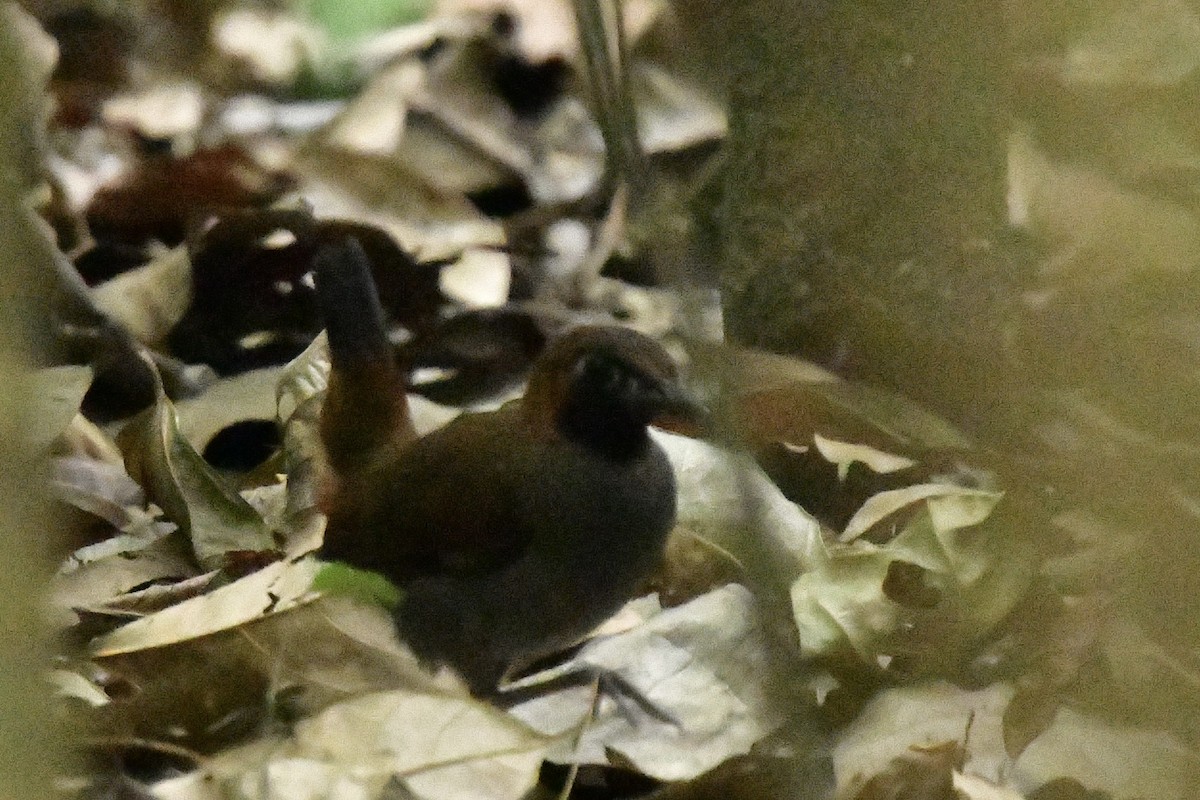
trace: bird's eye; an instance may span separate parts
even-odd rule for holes
[[[619,369],[610,360],[594,354],[590,354],[581,359],[576,365],[574,371],[577,379],[599,388],[612,388],[619,379]]]
[[[586,395],[615,399],[622,398],[626,400],[641,397],[656,390],[653,382],[626,363],[601,354],[589,354],[577,363],[574,371],[577,388]]]

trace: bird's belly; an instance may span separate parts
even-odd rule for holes
[[[519,558],[492,573],[467,576],[430,576],[412,584],[401,617],[401,629],[424,658],[454,665],[477,689],[494,682],[506,668],[523,665],[573,643],[620,608],[657,567],[675,516],[674,478],[665,456],[656,447],[646,458],[618,469],[592,463],[578,463],[575,454],[555,453],[536,464],[546,472],[518,485],[538,487],[515,499],[515,515],[526,528],[528,543]]]
[[[529,559],[504,579],[510,589],[519,582],[522,588],[512,593],[528,611],[520,616],[530,626],[528,640],[535,645],[540,637],[547,649],[568,644],[618,610],[657,567],[675,516],[675,481],[669,463],[656,447],[644,459],[615,468],[603,469],[592,463],[581,464],[556,472],[571,479],[543,482],[543,490],[528,500],[522,514],[532,523],[535,546],[530,548]]]

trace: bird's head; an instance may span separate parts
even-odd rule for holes
[[[647,443],[646,426],[664,416],[695,417],[700,411],[680,385],[676,364],[657,341],[625,328],[586,326],[572,330],[551,344],[535,365],[524,402],[527,419],[545,431],[582,444],[614,458],[636,455]]]

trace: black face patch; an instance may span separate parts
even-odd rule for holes
[[[640,452],[647,442],[646,426],[661,409],[664,393],[660,383],[624,359],[606,352],[590,352],[583,355],[574,365],[560,420],[560,427],[565,435],[612,457],[628,457]]]

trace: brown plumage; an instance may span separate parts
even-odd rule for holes
[[[392,360],[364,254],[352,241],[323,251],[318,260],[317,283],[329,335],[333,369],[321,426],[332,478],[324,503],[329,518],[323,556],[384,574],[407,590],[396,620],[401,634],[426,662],[452,665],[478,693],[492,692],[506,673],[573,642],[620,607],[656,567],[675,517],[675,479],[663,450],[648,436],[647,425],[660,414],[691,411],[679,387],[675,365],[657,342],[623,328],[578,327],[551,344],[536,363],[524,398],[495,412],[462,415],[442,429],[417,439],[408,416],[401,373]]]

